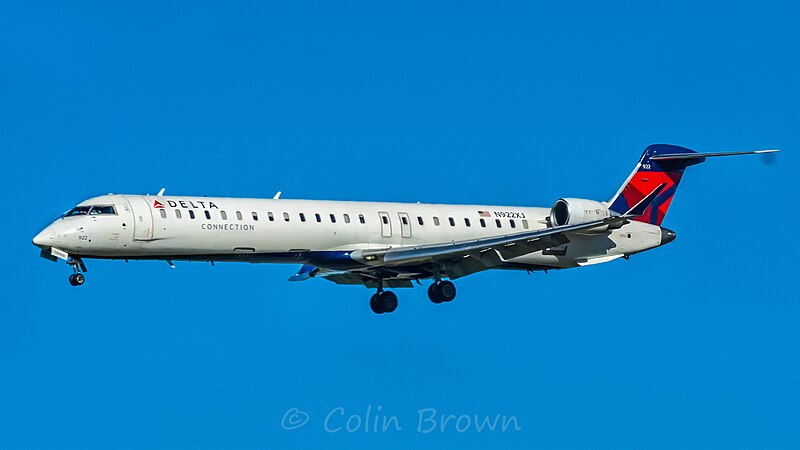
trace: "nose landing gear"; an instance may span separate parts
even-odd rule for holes
[[[85,281],[85,276],[81,273],[74,273],[69,276],[69,283],[73,286],[78,286],[83,285]]]
[[[79,286],[83,285],[85,281],[85,277],[82,272],[86,272],[87,270],[85,265],[80,258],[70,258],[67,262],[73,269],[74,273],[69,276],[69,283],[73,286]]]

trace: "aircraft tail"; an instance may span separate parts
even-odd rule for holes
[[[661,226],[684,171],[687,167],[704,162],[707,157],[768,153],[774,152],[778,150],[761,150],[742,152],[699,153],[683,147],[665,144],[653,144],[646,148],[634,170],[613,198],[609,202],[609,209],[619,214],[625,214],[638,205],[647,197],[654,195],[655,199],[648,205],[643,214],[634,220]]]

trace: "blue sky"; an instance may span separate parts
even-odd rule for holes
[[[278,2],[8,2],[0,5],[0,155],[6,211],[0,327],[0,448],[521,448],[797,448],[800,444],[800,369],[796,267],[797,188],[790,171],[796,161],[800,67],[796,2]],[[67,284],[68,267],[41,259],[29,239],[58,214],[87,197],[108,192],[201,195],[303,198],[503,204],[548,206],[561,196],[609,199],[645,147],[659,141],[706,151],[782,148],[774,165],[750,157],[715,160],[688,170],[664,224],[679,234],[670,246],[602,266],[544,274],[484,273],[458,281],[459,296],[452,304],[432,305],[421,288],[398,291],[401,305],[393,315],[376,316],[368,310],[368,290],[324,282],[287,283],[296,266],[180,264],[90,261],[86,286],[76,289]],[[430,407],[442,415],[514,416],[521,430],[457,432],[452,424],[428,433],[418,432],[419,411]],[[403,430],[327,432],[323,420],[333,412],[330,429],[376,408],[397,419]],[[284,431],[282,417],[293,407],[309,414],[304,427]]]

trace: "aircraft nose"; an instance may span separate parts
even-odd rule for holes
[[[34,245],[43,249],[51,246],[53,242],[54,238],[54,233],[50,227],[47,227],[39,233],[34,237],[32,241]]]
[[[673,241],[676,237],[676,233],[673,231],[662,227],[661,230],[661,245],[664,245]]]

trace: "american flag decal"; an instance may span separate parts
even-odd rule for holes
[[[478,211],[480,217],[491,217],[491,213],[488,211]]]

